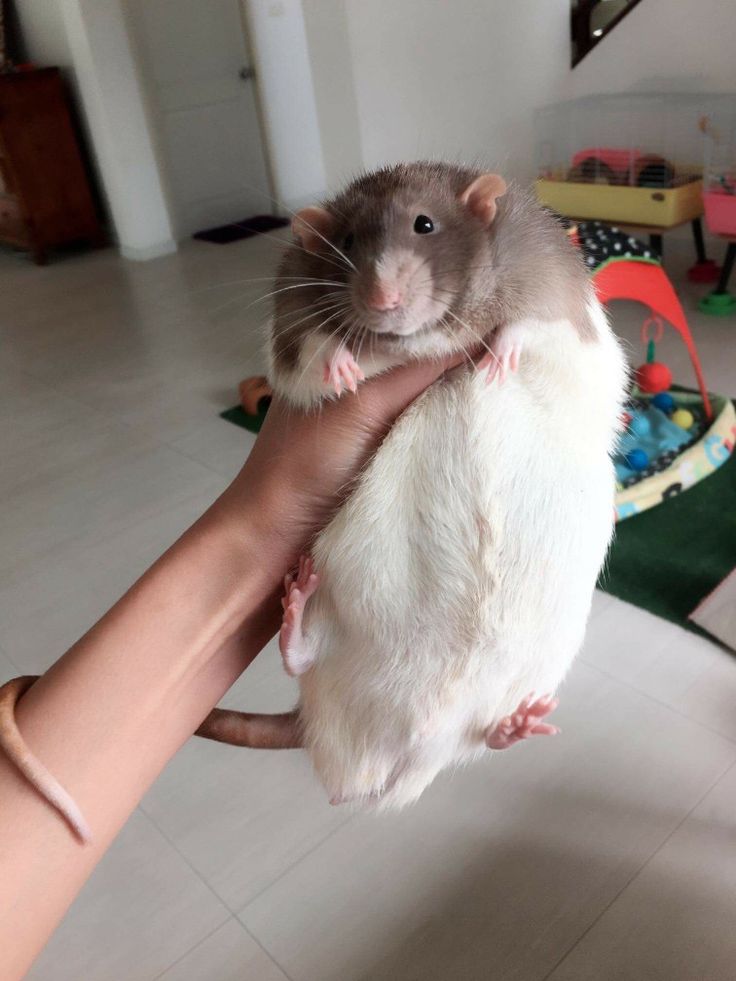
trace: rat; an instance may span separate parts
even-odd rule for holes
[[[201,736],[253,747],[305,747],[332,803],[358,802],[386,809],[414,802],[441,770],[536,735],[553,735],[560,730],[546,720],[557,704],[556,692],[582,644],[594,588],[613,532],[614,471],[612,461],[627,377],[624,359],[582,261],[561,225],[528,191],[480,169],[434,162],[393,165],[359,177],[329,201],[297,211],[292,222],[294,239],[278,269],[269,350],[271,387],[296,408],[314,412],[323,400],[357,392],[363,380],[412,359],[465,353],[469,360],[430,386],[399,418],[351,489],[350,495],[285,581],[279,645],[285,670],[299,683],[299,702],[292,712],[271,716],[214,709],[197,731]],[[0,689],[0,744],[47,798],[47,784],[30,767],[12,718],[19,687]],[[79,824],[57,796],[55,804],[79,834]]]

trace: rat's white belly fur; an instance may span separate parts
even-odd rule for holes
[[[568,323],[523,323],[505,329],[521,331],[525,346],[519,373],[492,385],[464,369],[428,390],[402,417],[386,439],[348,501],[319,538],[313,553],[322,582],[306,609],[306,638],[317,660],[300,681],[305,743],[330,796],[340,799],[379,798],[381,805],[402,805],[416,798],[444,766],[485,752],[485,728],[515,709],[525,694],[555,691],[582,642],[593,589],[612,531],[614,480],[611,459],[625,375],[621,354],[599,306],[592,310],[599,340],[584,342]]]

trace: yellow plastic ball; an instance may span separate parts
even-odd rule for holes
[[[676,410],[671,417],[672,422],[684,429],[688,430],[692,427],[694,420],[693,414],[689,411],[681,408]]]

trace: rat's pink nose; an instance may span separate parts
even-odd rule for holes
[[[388,311],[396,309],[400,305],[402,298],[400,290],[397,286],[393,286],[381,283],[376,283],[369,293],[366,299],[366,305],[371,309],[382,312]]]

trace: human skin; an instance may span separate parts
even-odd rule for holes
[[[402,409],[458,360],[406,365],[361,386],[357,394],[324,404],[317,413],[301,414],[275,399],[262,431],[241,472],[216,502],[66,654],[24,695],[17,707],[17,722],[29,747],[77,801],[92,830],[92,843],[82,847],[56,811],[32,789],[5,758],[0,756],[0,925],[3,979],[22,978],[95,866],[157,775],[278,629],[282,580],[349,490],[351,479],[362,469]]]

